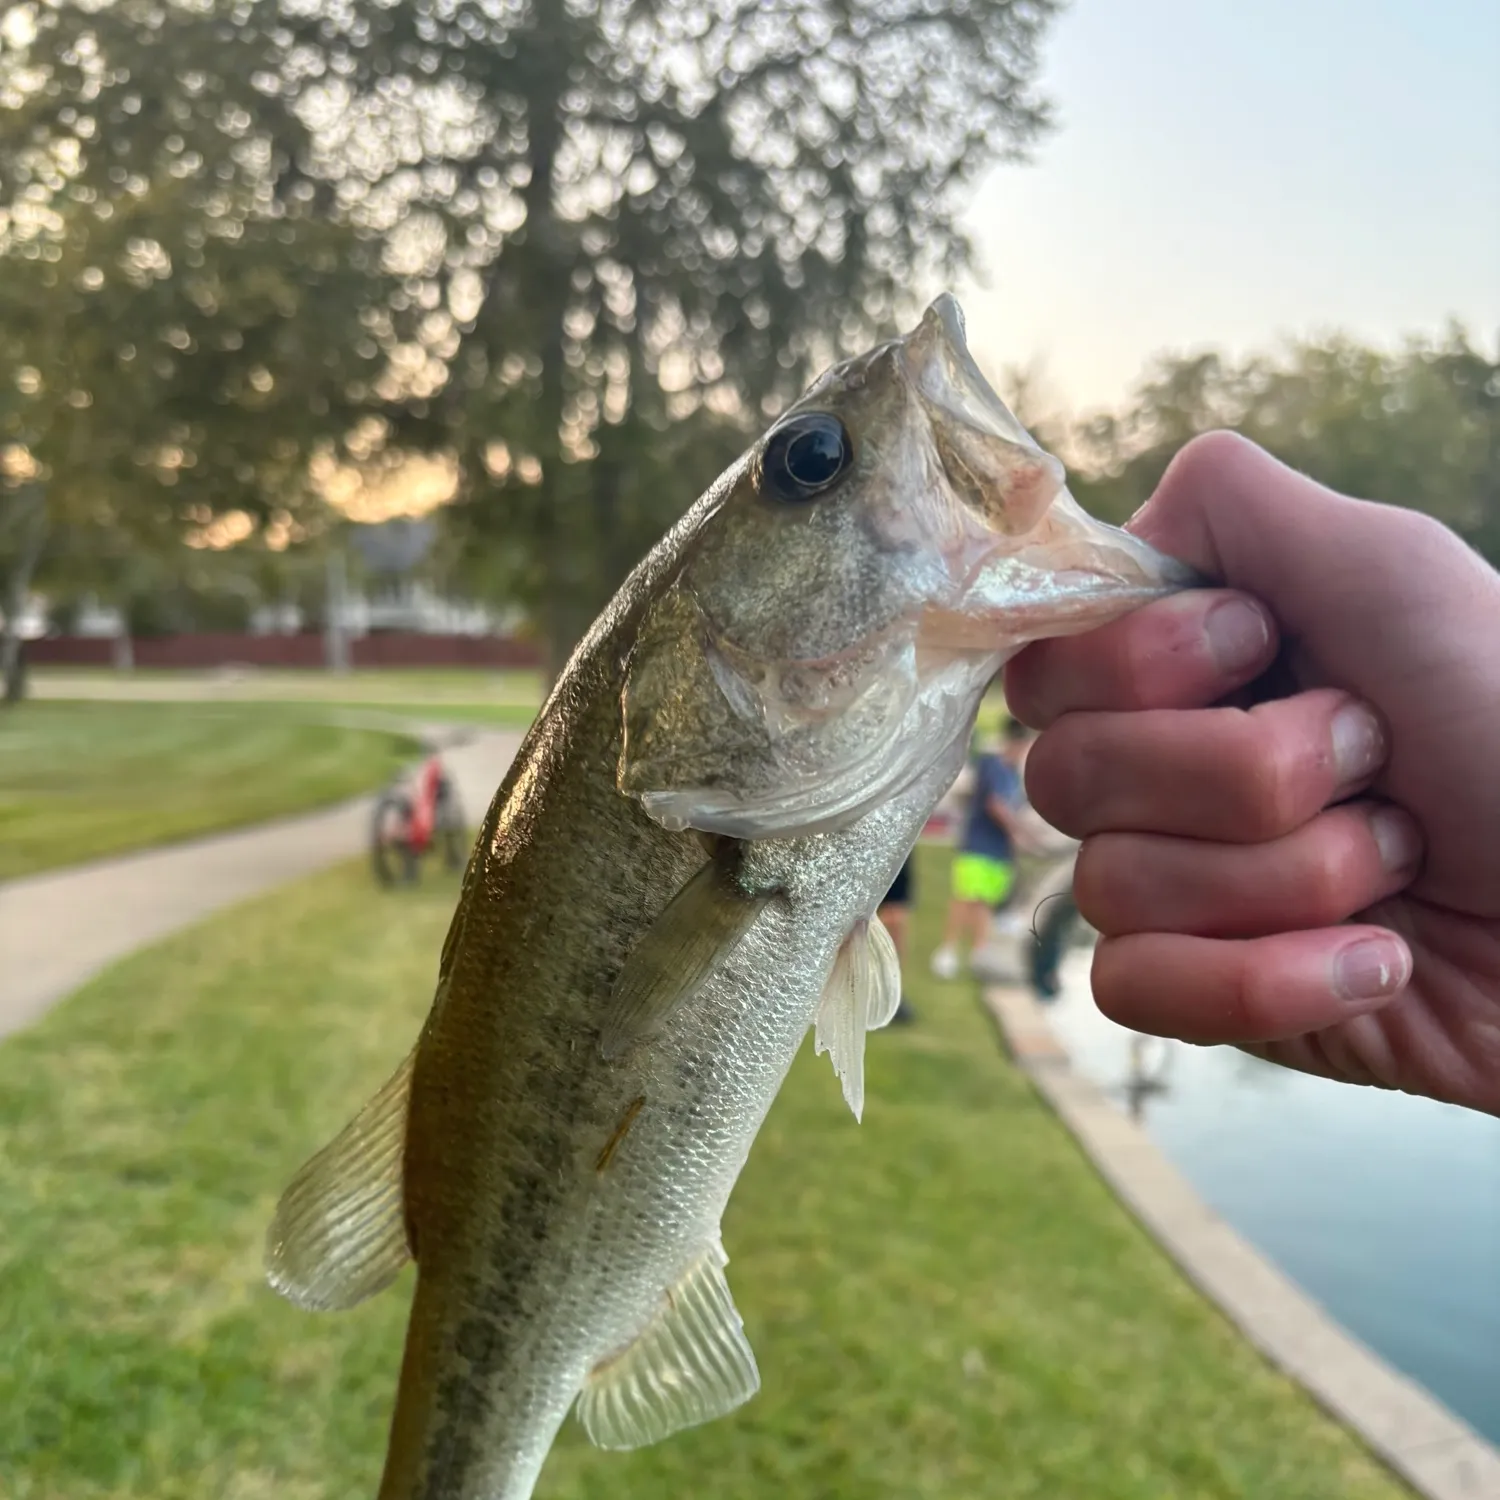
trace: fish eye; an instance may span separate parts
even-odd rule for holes
[[[833,485],[853,461],[853,444],[841,420],[828,413],[810,412],[794,416],[770,433],[760,461],[758,483],[762,495],[783,502],[800,503],[810,501]]]

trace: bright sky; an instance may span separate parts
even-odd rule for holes
[[[1031,166],[999,169],[979,190],[972,220],[988,270],[988,289],[959,288],[975,353],[990,371],[1040,358],[1052,404],[1076,409],[1119,403],[1154,350],[1212,345],[1238,352],[1338,326],[1372,342],[1392,342],[1405,332],[1438,332],[1454,314],[1491,350],[1500,320],[1500,0],[1075,0],[1054,26],[1045,56],[1044,86],[1056,103],[1060,128],[1042,143]]]

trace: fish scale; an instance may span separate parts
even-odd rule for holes
[[[1061,466],[1038,448],[985,383],[966,349],[956,302],[941,297],[913,332],[828,373],[694,505],[627,581],[566,666],[487,813],[442,952],[436,998],[411,1058],[356,1120],[292,1181],[268,1236],[268,1275],[278,1290],[308,1308],[349,1307],[387,1285],[412,1253],[418,1272],[380,1500],[526,1500],[570,1407],[602,1446],[632,1447],[726,1413],[755,1394],[760,1377],[724,1275],[721,1216],[762,1123],[810,1026],[859,1116],[865,1032],[889,1021],[901,988],[894,950],[873,913],[964,760],[979,701],[1004,659],[1031,638],[1085,629],[1194,581],[1185,569],[1080,511],[1063,489]]]

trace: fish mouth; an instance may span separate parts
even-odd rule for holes
[[[956,572],[954,595],[928,605],[919,628],[922,642],[965,650],[1014,650],[1039,637],[1090,630],[1157,598],[1206,583],[1193,569],[1084,511],[1067,491],[1065,466],[1040,446],[991,387],[969,351],[961,308],[950,293],[935,298],[917,328],[901,342],[907,378],[926,413],[937,460],[968,522],[948,532],[943,548]]]
[[[930,304],[916,329],[903,340],[903,353],[910,378],[929,404],[949,417],[988,435],[1041,452],[1038,445],[989,384],[968,349],[964,316],[956,297],[945,291]]]
[[[1039,446],[990,385],[968,348],[961,308],[951,293],[943,293],[931,304],[917,328],[900,342],[906,377],[925,413],[936,457],[955,496],[985,530],[1016,538],[1034,529],[1065,485],[1065,470],[1060,461]]]

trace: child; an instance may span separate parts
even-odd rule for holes
[[[1016,887],[1016,850],[1031,847],[1033,841],[1017,816],[1025,801],[1020,771],[1031,732],[1013,718],[1007,720],[1003,733],[980,754],[975,769],[975,784],[966,822],[952,867],[952,890],[943,939],[931,960],[932,973],[945,980],[957,977],[963,965],[957,945],[965,937],[971,951],[985,943],[992,912],[1004,906]]]

